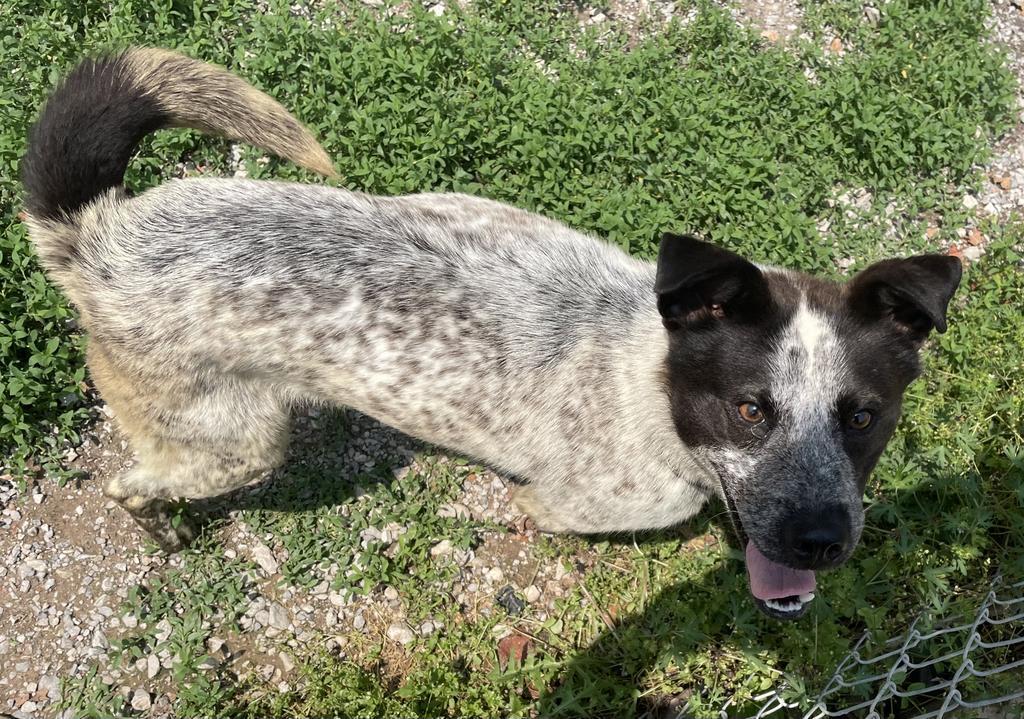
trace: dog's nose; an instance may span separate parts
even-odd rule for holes
[[[791,523],[786,542],[800,568],[817,569],[832,567],[846,554],[850,539],[849,523],[847,513],[839,509],[832,509],[822,512],[810,513]]]

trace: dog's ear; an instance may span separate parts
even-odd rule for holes
[[[750,262],[731,252],[687,235],[665,234],[661,237],[655,286],[658,308],[667,329],[730,318],[749,322],[767,307],[769,296],[767,284],[760,270]]]
[[[962,265],[956,257],[933,254],[901,259],[885,260],[869,266],[850,280],[847,286],[848,304],[853,313],[865,320],[891,322],[894,329],[917,343],[922,343],[932,329],[942,333],[947,330],[946,313],[948,305],[961,279]]]

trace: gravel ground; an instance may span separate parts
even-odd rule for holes
[[[53,716],[62,678],[80,676],[97,663],[102,678],[119,687],[137,710],[149,709],[152,716],[169,716],[175,690],[170,674],[176,659],[167,650],[141,658],[132,666],[116,667],[111,664],[111,641],[136,628],[134,616],[118,614],[131,589],[152,576],[180,566],[181,559],[143,553],[137,529],[125,513],[101,494],[103,480],[131,464],[131,452],[107,413],[89,431],[82,446],[68,452],[68,464],[84,471],[86,478],[61,488],[48,482],[20,494],[10,477],[0,477],[0,671],[0,710],[18,717]],[[240,521],[231,521],[223,531],[227,552],[250,558],[259,568],[249,584],[241,634],[220,633],[215,625],[206,649],[220,661],[234,662],[238,674],[252,674],[283,689],[294,679],[293,652],[317,645],[342,654],[355,636],[380,631],[399,646],[445,627],[428,619],[411,626],[403,610],[403,598],[390,586],[367,597],[354,598],[330,589],[328,580],[306,590],[280,582],[280,566],[287,557]],[[459,582],[448,589],[467,615],[497,611],[494,598],[508,585],[542,617],[574,583],[577,575],[557,560],[533,560],[528,549],[538,538],[528,522],[511,507],[507,482],[490,471],[465,471],[460,498],[442,511],[508,527],[508,532],[483,532],[476,550],[457,550],[443,539],[430,552],[439,560],[460,566]],[[980,193],[963,198],[980,221],[987,216],[1003,221],[1024,206],[1024,125],[1019,124],[997,144]],[[673,16],[673,3],[661,0],[613,0],[600,6],[573,5],[582,23],[617,23],[638,38],[651,23],[663,23]],[[355,469],[384,457],[410,457],[416,443],[363,417],[353,416],[346,462]],[[783,43],[799,29],[799,7],[791,0],[734,3],[734,16],[755,26],[768,41]],[[991,26],[993,41],[1005,46],[1018,81],[1024,81],[1024,14],[1021,0],[995,0]],[[988,239],[972,226],[961,229],[962,243],[950,250],[970,260],[981,256]],[[363,540],[387,542],[402,526],[375,527]],[[298,422],[298,444],[317,427],[315,413]],[[509,632],[499,624],[496,639]],[[157,637],[170,629],[157,625]]]

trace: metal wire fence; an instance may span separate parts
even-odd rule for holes
[[[936,617],[934,610],[921,613],[903,635],[883,642],[873,641],[867,632],[844,658],[811,707],[800,714],[801,703],[786,699],[785,686],[754,698],[760,709],[749,719],[801,717],[805,719],[843,718],[872,719],[940,719],[954,715],[976,717],[989,710],[988,717],[1024,718],[1024,581],[1008,584],[996,576],[986,594],[975,605],[958,605]],[[727,703],[720,713],[722,719],[735,718]]]

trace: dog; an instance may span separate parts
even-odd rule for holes
[[[555,221],[489,200],[455,193],[381,197],[320,185],[234,179],[175,179],[134,197],[123,186],[124,169],[142,137],[162,127],[189,127],[252,144],[325,176],[335,175],[331,161],[310,133],[277,102],[227,71],[164,49],[133,49],[81,62],[55,90],[32,129],[23,169],[29,232],[44,268],[77,307],[88,338],[87,360],[95,385],[113,410],[137,455],[137,464],[104,488],[165,551],[178,551],[193,535],[188,523],[172,526],[168,499],[216,496],[257,479],[283,461],[292,407],[310,401],[351,407],[411,435],[485,461],[516,480],[515,502],[544,531],[588,534],[669,527],[694,516],[714,494],[722,498],[745,553],[751,591],[760,609],[777,619],[799,618],[813,599],[815,571],[838,566],[850,557],[864,527],[864,485],[898,422],[903,391],[920,373],[919,350],[931,331],[945,332],[947,308],[962,275],[958,259],[936,254],[880,261],[842,284],[751,261],[687,235],[663,234],[656,262],[645,262]]]

